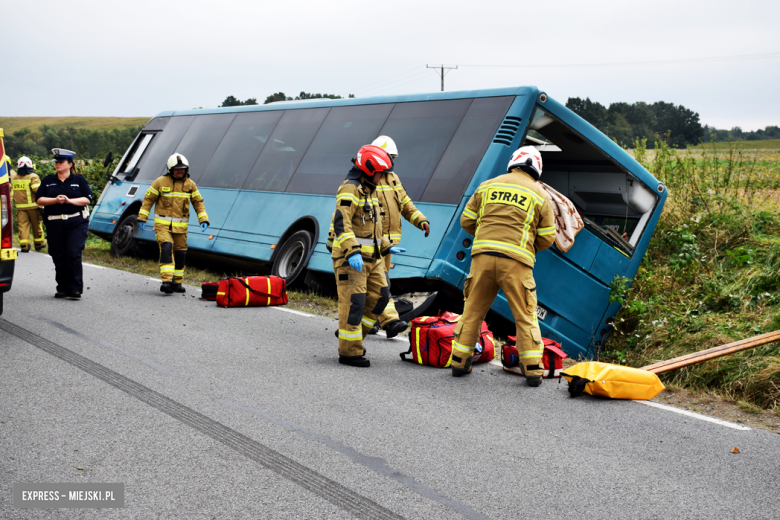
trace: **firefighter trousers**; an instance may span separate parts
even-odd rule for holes
[[[384,328],[388,323],[400,319],[395,307],[394,301],[391,296],[385,308],[378,320],[381,328]],[[385,270],[385,274],[387,279],[388,291],[390,288],[389,272],[392,264],[391,261],[391,255],[387,254],[383,259]]]
[[[455,330],[455,337],[453,342],[452,367],[469,371],[475,347],[478,341],[483,320],[498,293],[499,289],[503,290],[516,324],[517,349],[525,376],[543,376],[542,358],[543,352],[543,344],[536,311],[537,303],[536,288],[532,268],[513,259],[484,254],[478,254],[472,258],[471,270],[465,282],[464,292],[465,302],[464,312]]]
[[[34,244],[36,251],[45,247],[43,225],[40,213],[37,207],[30,209],[17,209],[17,216],[20,248],[24,251],[29,251],[31,247],[31,232],[34,239]]]
[[[339,318],[339,355],[350,357],[364,355],[363,340],[384,310],[390,298],[389,289],[384,269],[384,263],[378,259],[364,259],[363,271],[358,271],[352,268],[346,259],[334,260],[334,269],[338,290]]]
[[[161,282],[167,282],[182,283],[184,271],[187,246],[187,233],[172,233],[168,228],[158,229],[155,225],[156,239],[160,249],[160,264]]]

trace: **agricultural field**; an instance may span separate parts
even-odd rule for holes
[[[613,282],[613,297],[625,304],[617,318],[615,331],[601,359],[637,367],[780,329],[780,148],[746,149],[728,144],[678,151],[661,146],[650,153],[639,144],[634,153],[637,160],[668,186],[670,195],[645,258],[635,280],[618,279]],[[780,345],[774,343],[674,371],[660,376],[672,388],[713,392],[743,405],[745,410],[771,410],[780,415]]]
[[[16,131],[25,129],[34,130],[46,125],[55,130],[69,128],[89,130],[108,131],[115,129],[144,126],[151,117],[135,117],[131,118],[123,117],[0,117],[0,128],[3,128],[5,133],[9,135]]]

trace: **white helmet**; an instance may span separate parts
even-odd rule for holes
[[[26,167],[31,169],[35,169],[34,168],[32,161],[26,156],[24,156],[19,159],[17,166],[17,168],[21,168]]]
[[[514,152],[511,157],[507,167],[507,173],[514,168],[518,167],[536,179],[534,180],[539,180],[542,172],[542,159],[538,150],[532,146],[523,146]]]
[[[189,174],[189,165],[186,157],[178,153],[174,153],[174,154],[170,156],[167,162],[167,169],[170,174],[171,170],[177,167],[184,167]]]
[[[392,138],[383,135],[376,138],[371,144],[379,147],[386,151],[390,156],[394,158],[398,156],[398,151],[395,143]]]

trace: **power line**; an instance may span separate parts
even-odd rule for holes
[[[552,64],[510,65],[492,65],[478,64],[460,65],[464,67],[503,68],[553,68],[576,67],[593,67],[616,66],[648,65],[716,62],[735,61],[757,59],[763,59],[780,58],[780,52],[765,53],[712,57],[679,59],[673,60],[662,60],[622,62],[586,63]]]
[[[391,76],[382,80],[376,81],[364,86],[357,89],[352,89],[353,92],[364,90],[370,87],[379,83],[386,84],[387,81],[394,78],[398,78],[402,77],[407,76],[420,70],[420,66],[415,67],[415,68],[399,74]]]
[[[438,68],[441,70],[439,74],[440,74],[441,80],[441,91],[444,91],[444,76],[447,74],[443,71],[446,69],[453,70],[458,68],[458,66],[452,67],[445,67],[442,65],[439,67],[431,67],[427,65],[426,64],[426,68],[433,69],[435,69],[434,70]]]
[[[375,95],[379,94],[388,90],[394,89],[407,84],[417,82],[424,78],[420,75],[409,80],[394,86],[382,89],[377,91],[376,90],[370,95]],[[423,75],[428,78],[427,72]]]

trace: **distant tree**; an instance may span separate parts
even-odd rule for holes
[[[315,94],[307,93],[302,91],[295,99],[297,100],[316,99],[326,98],[331,99],[343,99],[342,96],[337,95],[333,94],[321,94],[319,93]]]
[[[248,98],[244,103],[244,105],[258,105],[257,100],[257,98]]]
[[[606,125],[608,112],[606,107],[597,102],[593,102],[588,98],[584,99],[578,98],[569,98],[565,106],[571,110],[594,126],[600,129]]]
[[[289,101],[294,99],[290,97],[288,97],[282,92],[278,92],[267,97],[265,101],[264,100],[264,104],[267,104],[279,101]]]
[[[240,106],[244,104],[243,103],[232,95],[226,97],[221,106],[222,107]]]

